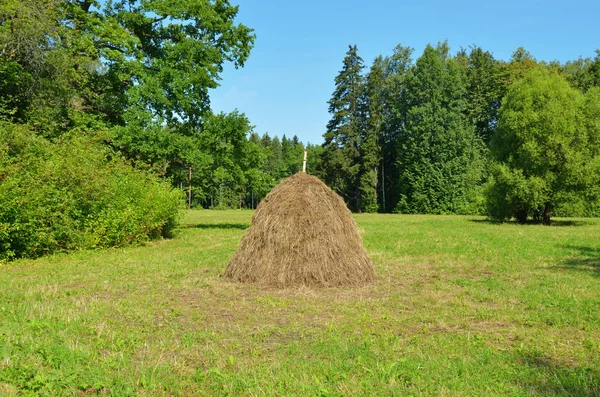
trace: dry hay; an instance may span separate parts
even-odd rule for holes
[[[335,193],[317,178],[302,171],[284,180],[273,189],[259,205],[253,217],[251,226],[246,232],[241,241],[238,249],[229,263],[223,276],[237,281],[258,284],[263,286],[282,288],[294,286],[314,286],[318,287],[339,286],[355,286],[370,283],[374,278],[373,265],[364,248],[356,225],[342,198]]]

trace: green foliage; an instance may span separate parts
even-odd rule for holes
[[[372,190],[372,184],[369,177],[363,179],[364,172],[372,170],[370,164],[364,165],[362,156],[365,150],[362,146],[369,135],[365,132],[366,107],[364,79],[361,73],[364,67],[363,60],[358,54],[358,48],[350,45],[343,62],[343,66],[335,80],[335,89],[329,102],[329,112],[332,117],[327,126],[327,131],[324,135],[325,140],[324,144],[323,161],[325,180],[334,190],[344,198],[351,210],[356,211],[361,211],[365,209],[362,202],[363,196],[371,197],[373,192],[363,193],[362,189]],[[366,204],[369,208],[377,202],[369,198]],[[374,149],[366,149],[370,152]]]
[[[31,0],[19,1],[9,0],[0,4],[0,99],[0,114],[18,122],[28,121],[40,134],[50,136],[74,125],[81,116],[84,106],[84,96],[89,93],[85,87],[89,82],[91,70],[99,66],[94,57],[95,53],[91,40],[83,32],[86,22],[80,19],[80,15],[72,11],[72,2],[53,0]]]
[[[404,129],[398,140],[398,150],[397,165],[399,172],[400,198],[395,211],[410,213],[464,213],[475,196],[476,186],[481,182],[483,165],[481,142],[464,115],[465,106],[464,95],[465,86],[459,69],[454,60],[441,56],[445,51],[428,46],[407,77],[407,110]]]
[[[579,58],[576,60],[567,62],[563,65],[558,66],[562,74],[572,86],[584,92],[586,91],[594,85],[594,77],[592,72],[591,74],[591,68],[593,65],[591,59],[587,58]]]
[[[379,211],[378,188],[380,186],[379,173],[381,158],[381,149],[383,145],[383,125],[385,118],[384,110],[385,106],[385,65],[382,57],[375,58],[375,60],[366,78],[365,88],[367,115],[366,127],[362,132],[360,151],[361,161],[361,173],[359,185],[361,196],[361,201],[362,209],[366,212],[375,212]]]
[[[54,252],[85,248],[107,247],[141,243],[147,240],[170,235],[177,223],[180,195],[148,172],[134,169],[111,151],[98,145],[95,138],[84,136],[66,137],[55,144],[37,136],[24,126],[2,123],[0,129],[0,217],[0,259],[12,259],[22,257],[35,257]]]
[[[538,63],[531,53],[521,46],[518,49],[514,51],[509,62],[504,65],[507,75],[507,84],[510,85],[524,78],[531,70],[535,68]]]
[[[233,62],[236,67],[242,66],[248,57],[254,41],[252,30],[245,26],[234,22],[239,8],[226,1],[179,1],[170,3],[158,0],[146,1],[112,0],[107,2],[91,1],[27,0],[23,1],[9,0],[0,5],[0,60],[1,70],[14,76],[16,68],[20,68],[19,80],[2,79],[6,110],[13,111],[18,119],[31,119],[26,113],[40,111],[40,107],[66,113],[78,109],[90,114],[98,114],[110,124],[122,124],[133,119],[128,113],[137,116],[146,112],[150,119],[163,121],[173,127],[198,127],[202,121],[202,115],[209,110],[208,89],[218,87],[219,74],[225,62]],[[26,85],[28,81],[35,83],[33,87]],[[39,97],[43,103],[34,102]]]
[[[325,180],[323,161],[323,155],[324,149],[322,145],[314,145],[309,143],[306,145],[307,155],[307,172],[318,177],[322,180]]]
[[[600,87],[600,49],[596,51],[596,56],[593,58],[581,58],[581,57],[574,61],[569,61],[562,65],[557,65],[560,71],[571,84],[573,86],[586,93],[591,87]]]
[[[537,220],[547,220],[551,213],[572,216],[594,216],[599,214],[598,161],[598,89],[600,56],[560,64],[539,62],[524,48],[518,48],[508,62],[496,60],[491,53],[475,46],[469,51],[462,49],[452,58],[448,42],[441,42],[435,48],[429,45],[415,64],[411,59],[412,49],[398,45],[390,57],[376,57],[368,73],[362,74],[363,65],[355,46],[350,48],[344,60],[344,66],[335,80],[336,88],[329,103],[332,117],[328,125],[323,152],[314,172],[343,197],[353,211],[393,211],[413,213],[490,213],[496,218],[533,216]],[[542,94],[533,102],[542,103],[539,122],[524,113],[510,121],[509,112],[504,112],[503,128],[526,131],[530,129],[533,135],[551,137],[536,150],[533,141],[524,146],[499,140],[500,107],[510,96],[508,88],[525,82],[536,68],[545,68],[549,73],[566,78],[574,88],[571,94],[580,96],[579,105],[563,108],[561,100],[548,99]],[[577,123],[577,133],[573,141],[558,139],[552,129],[571,131]],[[549,169],[553,176],[542,176],[544,168]],[[565,163],[566,174],[559,170],[561,162]],[[521,98],[513,102],[518,109]],[[506,164],[507,159],[520,165]],[[532,173],[526,168],[540,168]]]
[[[589,72],[591,76],[591,84],[595,87],[600,87],[600,49],[596,49],[596,55],[594,59],[591,63],[589,70]]]
[[[465,111],[470,123],[475,126],[476,133],[480,136],[484,143],[489,144],[492,135],[497,124],[498,112],[503,97],[506,91],[506,82],[507,78],[506,71],[501,62],[497,61],[490,52],[484,51],[478,47],[472,47],[467,59],[465,71],[466,85],[466,107]]]
[[[488,213],[495,219],[502,220],[515,217],[523,223],[529,215],[548,224],[553,208],[581,208],[574,213],[580,215],[587,202],[596,200],[600,173],[600,148],[598,144],[598,91],[594,89],[585,96],[568,84],[564,78],[541,67],[537,67],[510,87],[502,105],[497,132],[492,141],[492,154],[499,163],[493,173],[494,178],[488,191]]]
[[[404,132],[408,106],[407,99],[407,77],[413,65],[412,54],[414,49],[397,45],[392,56],[384,58],[382,63],[385,78],[379,90],[383,100],[383,122],[381,126],[381,146],[380,150],[381,158],[381,211],[390,212],[395,208],[400,196],[400,183],[399,172],[396,160],[402,156],[398,149]]]
[[[299,140],[297,136],[293,136],[290,140],[284,134],[281,140],[282,154],[282,163],[279,168],[280,174],[279,172],[280,179],[296,173],[302,170],[302,165],[304,150],[304,146]]]
[[[251,128],[247,119],[243,114],[234,113],[228,114],[221,113],[217,115],[212,115],[206,118],[203,130],[198,134],[197,147],[207,154],[208,163],[205,177],[212,174],[212,180],[208,181],[207,194],[213,197],[213,207],[226,208],[230,207],[239,208],[244,196],[246,185],[246,179],[245,172],[258,165],[258,159],[248,157],[256,152],[248,150],[246,134],[247,135]],[[197,172],[197,177],[204,177]]]
[[[37,133],[54,139],[76,128],[91,130],[107,127],[111,133],[109,138],[114,148],[118,149],[129,159],[142,161],[163,175],[172,176],[174,183],[182,183],[181,175],[191,167],[206,170],[209,155],[199,146],[195,135],[206,129],[214,117],[210,112],[208,90],[217,87],[224,63],[231,62],[236,67],[243,66],[253,45],[254,35],[251,29],[234,21],[239,8],[221,0],[165,2],[161,0],[140,1],[118,0],[109,1],[43,0],[9,0],[0,4],[0,115],[18,123],[28,123]],[[198,196],[211,194],[203,189]]]
[[[486,202],[488,214],[494,219],[499,220],[505,220],[514,217],[523,222],[527,220],[527,215],[531,214],[538,218],[541,216],[540,209],[544,207],[550,193],[549,188],[546,183],[542,178],[535,176],[526,177],[521,169],[512,169],[503,164],[494,164],[492,167],[491,177],[488,183],[486,193],[487,200]]]
[[[203,177],[200,190],[196,189],[196,197],[201,200],[214,194],[206,171],[217,167],[208,165],[211,153],[206,151],[195,135],[206,135],[205,131],[222,127],[237,134],[230,140],[241,143],[238,135],[246,133],[246,126],[239,126],[237,112],[229,117],[214,115],[210,112],[209,89],[216,88],[223,65],[230,61],[237,67],[243,66],[253,45],[254,35],[248,27],[234,22],[239,8],[226,1],[179,1],[175,2],[118,0],[109,2],[98,12],[106,22],[102,27],[112,34],[99,45],[107,55],[105,65],[113,92],[120,94],[124,100],[122,107],[122,125],[113,137],[115,146],[122,147],[128,157],[135,157],[163,168],[165,173],[179,179],[180,174],[186,174],[190,166],[200,172],[195,174]],[[232,170],[229,163],[224,168],[231,174],[226,182],[223,178],[213,178],[213,183],[229,186],[233,183],[243,185],[243,171]],[[136,43],[133,49],[121,44],[129,41]],[[236,163],[242,165],[243,158],[235,158]],[[226,120],[215,122],[220,117]]]

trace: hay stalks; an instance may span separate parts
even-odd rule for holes
[[[252,224],[243,237],[237,251],[229,263],[224,276],[233,280],[269,287],[284,288],[294,286],[314,286],[318,287],[363,285],[372,282],[374,278],[373,266],[363,246],[359,232],[353,219],[343,200],[316,177],[300,172],[284,180],[272,190],[259,205],[252,219]]]

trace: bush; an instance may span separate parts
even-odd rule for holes
[[[557,206],[553,212],[555,216],[560,217],[600,217],[600,200],[594,197],[589,199],[578,197],[572,197],[571,201],[566,200],[557,205]]]
[[[34,134],[25,126],[0,122],[0,259],[31,258],[59,251],[137,244],[151,239],[170,236],[177,223],[182,194],[147,171],[133,168],[118,155],[88,136],[65,137],[59,142],[51,142]]]
[[[529,215],[535,216],[542,211],[545,203],[548,199],[550,192],[544,180],[538,177],[526,177],[520,169],[512,169],[503,164],[493,164],[490,179],[486,187],[486,206],[488,215],[493,219],[501,221],[509,220],[514,217],[521,222],[525,222]]]

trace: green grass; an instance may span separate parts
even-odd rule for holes
[[[600,219],[565,220],[552,227],[489,223],[480,218],[452,216],[363,215],[355,216],[376,267],[377,279],[375,285],[358,289],[312,289],[268,290],[228,282],[219,277],[236,248],[253,213],[245,211],[189,211],[176,238],[141,247],[59,255],[34,261],[23,260],[0,265],[0,395],[296,395],[347,396],[351,395],[542,396],[600,396]]]

